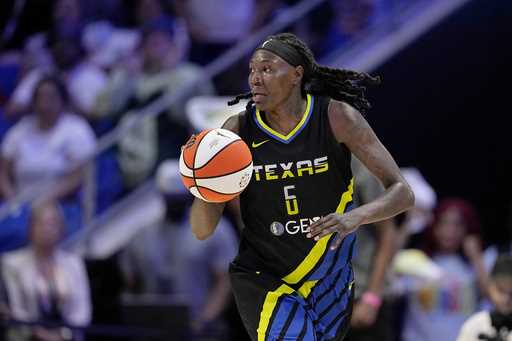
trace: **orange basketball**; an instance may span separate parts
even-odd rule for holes
[[[243,140],[236,134],[225,129],[220,128],[203,131],[197,135],[194,143],[184,148],[180,156],[179,167],[182,180],[184,184],[193,195],[205,201],[219,203],[231,200],[243,191],[247,186],[252,176],[253,165],[251,152]]]

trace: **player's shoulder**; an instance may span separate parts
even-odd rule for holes
[[[242,111],[237,114],[231,116],[226,120],[222,126],[223,129],[226,129],[231,131],[237,134],[239,134],[240,130],[240,128],[244,123],[246,119],[247,115],[245,110],[243,111]]]
[[[332,99],[330,99],[328,109],[328,114],[331,120],[341,120],[351,122],[355,122],[361,114],[360,115],[359,111],[349,104],[345,102]]]
[[[358,110],[353,107],[349,104],[345,102],[332,99],[329,101],[328,112],[329,123],[334,134],[337,140],[341,143],[344,139],[344,135],[354,127],[358,124],[362,117]]]

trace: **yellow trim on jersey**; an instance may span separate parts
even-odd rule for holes
[[[303,298],[307,298],[310,294],[313,288],[316,284],[318,280],[313,280],[315,281],[307,281],[297,290]]]
[[[343,193],[339,204],[336,210],[336,212],[341,214],[345,212],[347,204],[352,201],[353,193],[354,182],[354,178],[352,177],[347,190]]]
[[[257,329],[258,341],[264,341],[266,334],[270,321],[278,300],[281,295],[286,294],[290,294],[294,292],[292,288],[285,284],[282,284],[279,288],[274,291],[271,291],[267,293],[260,316],[259,324]]]
[[[309,253],[303,260],[295,270],[283,278],[283,282],[284,281],[291,284],[295,284],[299,282],[309,271],[313,269],[324,253],[327,247],[328,242],[332,234],[332,233],[323,237],[318,241],[316,243],[310,251]]]
[[[291,284],[295,284],[297,283],[316,266],[317,263],[325,252],[329,239],[333,236],[332,232],[331,234],[325,236],[318,241],[316,243],[307,255],[295,270],[283,278],[284,281]],[[354,178],[352,178],[348,187],[346,191],[342,194],[340,202],[336,210],[337,213],[344,213],[347,205],[352,199],[353,194]]]
[[[307,105],[304,113],[302,118],[294,129],[287,134],[286,136],[276,131],[267,125],[261,117],[259,109],[256,108],[256,117],[261,127],[277,137],[284,140],[288,140],[304,125],[307,120],[307,118],[311,115],[310,111],[311,103],[311,96],[307,93]]]

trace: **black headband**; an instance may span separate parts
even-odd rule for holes
[[[306,79],[310,78],[312,71],[310,67],[308,62],[303,57],[296,49],[288,44],[277,39],[270,38],[261,44],[256,50],[266,50],[279,56],[289,64],[295,67],[301,65],[304,69]]]

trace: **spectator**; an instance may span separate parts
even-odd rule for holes
[[[158,168],[157,181],[161,190],[166,193],[167,209],[166,217],[161,223],[147,228],[134,238],[132,243],[124,251],[122,262],[127,281],[127,289],[132,292],[143,294],[175,295],[184,297],[190,312],[193,330],[200,334],[216,331],[225,327],[222,315],[230,300],[230,286],[228,274],[228,264],[235,256],[237,243],[233,228],[223,217],[214,235],[206,241],[198,241],[192,233],[188,218],[188,213],[192,200],[191,196],[182,185],[179,174],[177,161],[166,161]],[[219,336],[222,341],[226,337]]]
[[[203,66],[212,62],[241,40],[248,36],[254,26],[255,20],[262,21],[266,11],[271,11],[271,8],[259,10],[265,4],[259,4],[254,0],[175,0],[176,13],[184,19],[190,38],[190,49],[188,58],[192,62]],[[246,56],[231,66],[229,72],[224,72],[214,77],[213,82],[218,93],[223,96],[236,94],[239,90],[247,87],[247,78],[239,76],[246,73],[248,63],[248,56]]]
[[[158,22],[171,21],[174,23],[173,34],[174,54],[183,58],[188,52],[190,43],[185,20],[177,15],[173,9],[172,1],[158,0],[136,0],[135,2],[134,11],[135,21],[139,28],[143,28]]]
[[[81,0],[59,0],[55,2],[53,10],[53,27],[50,33],[55,36],[53,39],[58,40],[79,39],[86,21],[83,11]]]
[[[391,322],[392,311],[391,302],[383,295],[387,285],[387,270],[395,250],[394,242],[396,233],[396,227],[393,219],[389,219],[358,230],[355,254],[357,255],[352,262],[355,276],[355,299],[350,331],[347,340],[351,341],[372,340],[390,341],[394,339],[393,326]],[[380,183],[357,158],[353,157],[352,166],[354,177],[356,182],[354,186],[354,202],[359,206],[371,201],[383,193],[384,189]]]
[[[487,289],[487,278],[483,264],[479,241],[479,223],[475,212],[469,203],[461,199],[446,199],[441,202],[436,210],[433,223],[427,231],[424,249],[434,262],[442,271],[442,275],[438,282],[428,283],[418,290],[409,294],[407,311],[405,315],[404,328],[402,336],[404,341],[454,341],[462,324],[477,309],[478,297],[477,285],[481,292],[485,293]]]
[[[26,72],[20,81],[8,103],[6,110],[6,115],[11,118],[19,117],[28,111],[35,84],[48,73],[55,72],[65,81],[70,93],[70,103],[78,113],[88,114],[92,108],[98,94],[106,84],[107,79],[105,74],[99,67],[85,61],[81,44],[81,37],[85,22],[81,7],[81,2],[77,0],[60,0],[55,3],[53,10],[53,27],[44,34],[37,34],[27,40],[25,45],[24,60]],[[83,91],[84,87],[88,91]]]
[[[53,199],[60,200],[65,208],[66,214],[74,212],[73,216],[76,220],[67,228],[76,229],[79,225],[79,206],[76,195],[80,184],[84,167],[82,163],[93,154],[95,146],[95,137],[87,123],[80,117],[67,112],[68,96],[65,86],[59,79],[53,76],[49,76],[40,80],[35,88],[32,104],[33,114],[25,117],[9,130],[1,146],[0,193],[4,199],[11,199],[17,194],[40,185],[44,180],[59,179],[58,185],[54,187],[49,195]]]
[[[477,313],[468,319],[461,328],[457,341],[471,341],[484,340],[507,341],[512,341],[512,256],[508,255],[501,255],[498,258],[491,272],[491,279],[489,285],[489,294],[494,307],[491,311],[482,311]]]
[[[76,326],[87,326],[91,318],[91,306],[88,280],[83,261],[75,255],[58,249],[58,244],[64,234],[64,225],[62,212],[56,202],[48,201],[40,203],[32,209],[30,228],[30,247],[5,254],[2,259],[4,268],[3,273],[8,293],[11,317],[16,320],[31,322],[35,321],[61,323]],[[11,330],[9,335],[15,339],[44,341],[57,340],[69,340],[72,335],[76,340],[80,339],[79,333],[72,333],[70,329],[37,327],[24,327]]]
[[[128,29],[115,27],[106,21],[97,21],[87,25],[82,36],[82,44],[87,55],[88,62],[95,65],[108,72],[116,65],[131,57],[134,53],[139,43],[140,37],[138,30],[134,29]]]
[[[175,0],[177,14],[184,18],[191,38],[191,43],[190,60],[201,65],[205,65],[212,61],[230,47],[246,36],[251,31],[253,15],[255,8],[255,0],[225,0],[221,1],[217,0]]]
[[[141,45],[141,59],[136,59],[114,71],[106,91],[101,94],[95,112],[98,117],[112,115],[122,116],[120,124],[127,124],[136,117],[137,111],[159,98],[163,96],[169,96],[199,79],[202,74],[202,69],[193,64],[181,61],[181,50],[176,46],[174,36],[175,27],[173,20],[163,19],[151,23],[144,27]],[[185,104],[190,97],[198,95],[208,95],[214,92],[211,82],[203,81],[191,92],[174,104],[163,114],[156,119],[152,118],[146,119],[135,127],[130,128],[130,132],[121,139],[119,149],[119,158],[121,168],[127,187],[135,186],[147,177],[154,169],[159,161],[169,158],[179,157],[179,147],[184,144],[189,134],[189,127],[188,120],[185,115]]]
[[[324,39],[318,39],[318,43],[314,47],[314,51],[316,55],[323,56],[336,49],[350,42],[364,33],[375,19],[379,8],[379,0],[335,0],[331,2],[334,9],[335,16],[330,28],[327,33]]]

